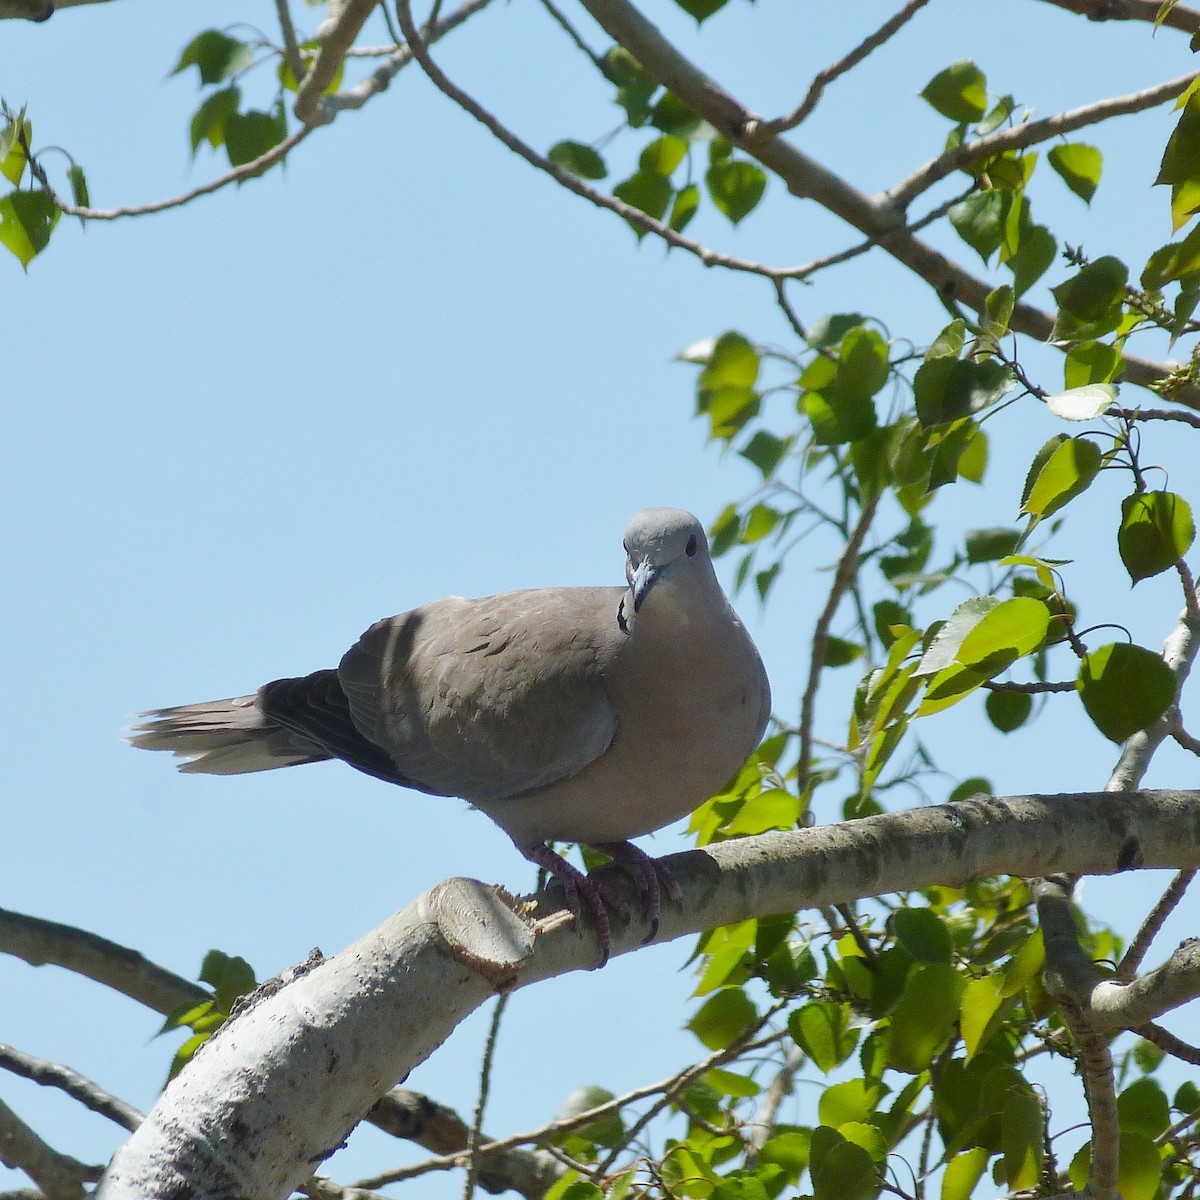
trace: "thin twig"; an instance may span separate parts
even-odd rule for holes
[[[612,211],[636,227],[656,235],[671,245],[694,254],[707,266],[720,266],[735,270],[772,277],[785,273],[763,264],[720,253],[679,233],[635,207],[590,187],[582,180],[543,156],[519,138],[473,98],[456,86],[432,60],[413,22],[409,0],[396,0],[396,10],[402,31],[418,62],[436,87],[483,125],[503,144],[533,166],[549,175],[564,187],[599,207]]]
[[[472,1200],[479,1172],[479,1150],[484,1113],[489,1092],[495,1049],[498,1039],[500,1024],[511,993],[503,990],[498,996],[490,1024],[481,1068],[479,1093],[472,1123],[468,1136],[467,1155],[467,1168],[462,1200]]]
[[[486,1142],[479,1146],[478,1152],[481,1159],[527,1144],[547,1146],[561,1135],[593,1123],[640,1100],[659,1095],[675,1087],[682,1076],[696,1068],[689,1068],[684,1072],[679,1073],[657,1083],[638,1088],[603,1104],[566,1118],[555,1120],[533,1130]],[[465,1149],[427,1159],[359,1182],[358,1187],[379,1188],[391,1183],[403,1181],[432,1171],[452,1169],[463,1165]],[[727,1049],[714,1053],[699,1066],[703,1071],[718,1066],[732,1056]]]
[[[844,56],[820,71],[814,78],[803,100],[793,111],[784,117],[765,122],[763,128],[766,133],[773,135],[795,128],[810,116],[819,102],[825,89],[829,84],[861,63],[867,56],[886,42],[907,23],[916,12],[927,4],[929,0],[908,0],[901,10]]]
[[[604,60],[586,42],[566,17],[555,5],[551,0],[539,0],[543,7],[557,24],[561,27],[571,41],[582,53],[588,57],[596,68],[602,72],[605,68]]]
[[[360,109],[371,99],[388,88],[398,73],[414,59],[413,52],[406,43],[387,49],[387,60],[352,86],[331,95],[323,97],[314,120],[331,121],[339,112]],[[432,44],[485,8],[492,0],[469,0],[439,22],[424,40]],[[382,11],[388,11],[385,4]]]
[[[1134,1028],[1132,1031],[1179,1060],[1200,1066],[1200,1049],[1184,1041],[1155,1023],[1151,1022]]]
[[[1152,943],[1167,919],[1177,906],[1197,873],[1194,868],[1178,872],[1145,919],[1116,968],[1115,976],[1119,981],[1128,982],[1133,979]]]
[[[169,210],[186,204],[198,198],[262,174],[285,158],[292,149],[306,139],[316,126],[303,126],[294,133],[256,158],[206,183],[173,197],[140,205],[123,206],[111,209],[99,209],[71,204],[59,197],[51,186],[43,169],[32,158],[29,164],[31,170],[53,204],[66,215],[94,221],[110,221],[125,217],[136,217]]]
[[[0,1068],[43,1086],[57,1088],[81,1103],[85,1107],[103,1116],[130,1131],[137,1129],[144,1119],[144,1114],[91,1080],[69,1067],[30,1055],[0,1042]]]
[[[703,1064],[697,1064],[679,1073],[672,1085],[630,1126],[592,1173],[595,1179],[603,1178],[610,1172],[620,1154],[679,1093],[714,1067],[778,1042],[786,1035],[780,1032],[755,1040],[755,1035],[780,1011],[792,1002],[789,998],[775,1002],[752,1027]]]
[[[1180,577],[1182,587],[1184,592],[1186,609],[1188,619],[1194,622],[1200,622],[1200,597],[1198,597],[1195,579],[1185,559],[1181,558],[1175,562],[1175,568]]]
[[[1174,709],[1174,717],[1169,730],[1170,736],[1184,749],[1195,755],[1200,756],[1200,740],[1186,731],[1182,724],[1182,719],[1177,709]]]
[[[1185,423],[1195,428],[1200,428],[1200,413],[1186,411],[1136,408],[1132,409],[1124,408],[1120,406],[1113,406],[1106,410],[1106,415],[1129,421],[1151,420],[1170,421]]]
[[[284,56],[298,87],[304,76],[305,64],[299,46],[294,25],[290,13],[289,0],[275,0],[277,16],[281,31],[284,47]]]
[[[857,567],[862,545],[874,519],[880,496],[876,495],[867,499],[839,557],[825,605],[816,623],[811,646],[808,678],[801,702],[799,729],[799,761],[797,767],[797,788],[802,799],[808,791],[812,768],[811,758],[816,695],[828,645],[831,625],[841,601]]]
[[[1177,97],[1197,78],[1198,71],[1131,94],[1106,99],[1049,117],[998,131],[964,144],[929,161],[887,192],[888,199],[904,208],[917,196],[954,171],[1011,150],[1022,149],[1113,118],[1138,112],[1157,106]]]

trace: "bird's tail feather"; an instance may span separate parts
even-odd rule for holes
[[[182,772],[226,775],[254,772],[324,760],[334,757],[300,735],[275,723],[263,714],[256,695],[251,695],[151,711],[139,715],[149,719],[133,726],[127,740],[133,745],[144,749],[169,751],[186,760],[178,765]]]

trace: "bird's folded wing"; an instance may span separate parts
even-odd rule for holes
[[[485,802],[526,793],[580,771],[610,747],[618,719],[605,684],[605,670],[624,639],[617,620],[622,588],[565,588],[515,592],[479,600],[447,598],[375,624],[343,658],[337,672],[354,721],[365,736],[388,752],[404,779],[419,789]]]

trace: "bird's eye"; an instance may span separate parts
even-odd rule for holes
[[[685,550],[687,556],[692,557],[696,554],[698,545],[695,535],[692,535],[689,539],[686,545]]]

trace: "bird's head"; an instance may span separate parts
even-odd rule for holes
[[[635,514],[626,529],[624,544],[627,555],[626,572],[634,613],[639,612],[653,589],[673,592],[677,601],[696,590],[695,594],[704,594],[714,578],[707,537],[699,520],[687,511],[671,508],[647,508]]]

